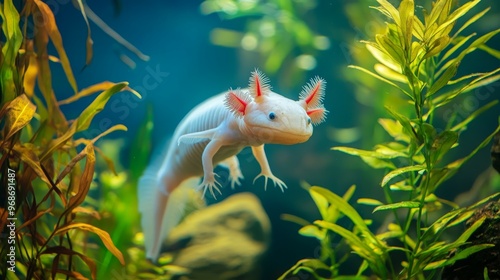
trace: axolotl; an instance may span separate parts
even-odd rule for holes
[[[313,133],[313,126],[325,122],[327,111],[322,104],[325,90],[325,81],[319,77],[313,78],[303,89],[297,102],[272,91],[267,78],[257,69],[251,73],[248,89],[230,89],[203,102],[190,111],[179,124],[176,129],[166,151],[156,164],[148,168],[139,181],[138,195],[139,199],[139,210],[142,214],[141,223],[144,235],[147,258],[156,261],[159,255],[162,243],[171,230],[180,220],[184,210],[184,201],[172,192],[182,185],[203,189],[203,195],[208,190],[215,198],[215,192],[220,192],[221,183],[216,180],[213,166],[219,164],[229,168],[229,179],[233,188],[243,177],[239,167],[239,163],[236,155],[245,147],[249,146],[261,169],[254,181],[260,177],[265,179],[264,188],[269,179],[284,192],[286,184],[271,172],[264,149],[264,144],[295,144],[307,141]],[[201,175],[203,179],[199,184]]]

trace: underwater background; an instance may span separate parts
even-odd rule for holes
[[[94,50],[92,64],[85,66],[85,44],[87,28],[79,10],[69,1],[55,0],[48,3],[54,13],[78,86],[85,87],[104,80],[129,82],[129,86],[141,94],[142,100],[130,94],[119,94],[113,97],[104,110],[95,117],[89,130],[81,134],[91,139],[118,122],[128,126],[127,132],[115,132],[96,143],[114,162],[121,179],[106,178],[116,183],[113,188],[99,189],[103,176],[95,177],[96,187],[90,193],[97,203],[111,192],[117,193],[108,208],[119,207],[124,219],[136,219],[129,222],[135,228],[119,228],[123,231],[140,229],[135,186],[126,184],[131,172],[140,173],[145,157],[149,159],[149,150],[161,149],[167,142],[179,122],[191,108],[210,97],[231,88],[246,87],[251,71],[258,68],[269,77],[273,91],[296,100],[303,86],[311,77],[320,76],[327,82],[324,104],[329,113],[326,122],[314,128],[313,136],[305,143],[291,146],[267,145],[266,152],[273,173],[287,184],[288,188],[284,193],[270,185],[265,192],[261,181],[251,182],[260,170],[249,149],[244,150],[238,155],[245,180],[234,190],[226,186],[216,201],[207,194],[207,204],[217,203],[236,193],[251,192],[259,198],[271,222],[272,236],[270,247],[262,262],[262,279],[276,279],[300,259],[319,257],[320,244],[314,239],[301,236],[298,232],[301,226],[283,219],[282,214],[291,214],[313,222],[321,217],[313,201],[301,184],[321,186],[341,195],[352,185],[358,186],[352,201],[360,197],[385,198],[378,184],[385,170],[371,168],[358,159],[330,149],[335,146],[349,146],[368,150],[388,137],[378,124],[377,119],[388,115],[379,104],[398,107],[403,101],[388,94],[348,66],[369,59],[360,40],[368,40],[385,23],[368,7],[377,5],[377,1],[325,1],[272,1],[177,1],[147,0],[86,1],[88,5],[108,25],[149,58],[139,57],[91,23]],[[459,194],[469,191],[481,174],[491,168],[490,150],[489,145],[476,154],[436,195],[453,202]],[[460,149],[453,149],[448,156],[454,158],[463,157],[496,128],[500,109],[496,106],[481,115],[460,137]],[[466,119],[478,108],[498,98],[500,83],[496,82],[457,100],[436,118],[446,118],[455,113],[457,118]],[[496,1],[483,1],[473,8],[477,12],[490,5],[491,10],[483,19],[469,27],[480,35],[500,27],[500,3]],[[463,60],[458,73],[484,72],[500,67],[499,60],[482,51]],[[55,67],[52,71],[54,89],[60,101],[73,95],[62,69]],[[374,220],[373,231],[384,222],[384,213],[372,213],[372,208],[361,205],[355,208],[364,216]],[[75,118],[88,104],[83,100],[60,107],[68,119]],[[153,129],[151,138],[141,142],[141,128],[147,120],[148,112],[152,112]],[[500,48],[500,39],[497,35],[487,45],[495,49]],[[128,243],[118,238],[114,243],[122,252],[127,250],[120,245]],[[344,273],[356,273],[357,267],[343,266]],[[95,171],[103,173],[106,168],[102,161]],[[244,5],[261,7],[245,13]],[[121,217],[114,217],[106,222],[119,224]],[[285,10],[291,14],[287,20],[280,19]],[[216,4],[223,8],[211,11]]]

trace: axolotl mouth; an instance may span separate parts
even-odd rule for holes
[[[255,135],[260,140],[265,143],[276,144],[282,144],[289,145],[301,143],[305,142],[312,136],[312,131],[309,133],[296,133],[275,128],[270,128],[266,127],[258,126]]]

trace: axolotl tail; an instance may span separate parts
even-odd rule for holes
[[[141,214],[141,225],[143,230],[146,253],[146,257],[155,262],[158,258],[163,241],[170,232],[179,222],[183,216],[188,198],[188,189],[193,189],[199,184],[199,178],[193,177],[183,181],[178,187],[172,186],[168,187],[164,186],[165,182],[158,171],[157,165],[152,165],[152,167],[148,168],[138,182],[138,188],[139,210]],[[165,189],[175,189],[170,193],[165,193]]]

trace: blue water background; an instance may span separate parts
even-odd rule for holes
[[[146,62],[138,59],[91,23],[94,45],[94,57],[91,65],[82,70],[84,65],[86,27],[79,11],[65,0],[51,2],[79,87],[83,88],[104,80],[129,82],[131,87],[139,90],[144,99],[139,100],[127,93],[115,96],[93,122],[91,135],[118,123],[124,123],[130,131],[114,133],[110,138],[124,138],[130,143],[145,115],[147,105],[152,104],[155,116],[154,146],[162,145],[165,138],[171,134],[182,117],[194,106],[211,96],[231,88],[247,86],[249,73],[259,65],[251,63],[251,59],[241,61],[242,50],[217,46],[210,43],[209,34],[214,27],[221,27],[241,30],[245,26],[241,20],[228,21],[214,14],[206,16],[200,13],[198,1],[121,1],[123,10],[116,16],[112,1],[88,1],[89,6],[114,29],[152,59]],[[264,272],[270,279],[275,278],[301,258],[317,257],[319,247],[316,241],[299,235],[297,225],[280,219],[281,214],[290,213],[312,221],[320,217],[309,195],[298,185],[300,180],[326,187],[342,195],[351,184],[357,184],[359,189],[354,198],[372,196],[383,199],[378,183],[383,174],[365,167],[361,161],[331,150],[332,146],[341,145],[328,137],[328,129],[353,127],[359,125],[361,112],[366,109],[356,101],[353,92],[353,85],[343,79],[340,73],[351,61],[341,47],[348,43],[346,34],[355,33],[344,14],[342,6],[347,1],[319,1],[318,7],[314,11],[323,22],[317,26],[319,32],[330,39],[331,47],[319,53],[317,68],[305,73],[306,79],[319,75],[327,81],[325,107],[330,111],[327,122],[315,128],[314,136],[307,143],[294,146],[267,146],[267,154],[274,173],[288,184],[289,189],[284,193],[270,186],[264,193],[261,182],[252,186],[253,177],[259,173],[259,167],[247,149],[240,156],[242,170],[245,177],[244,186],[237,191],[251,191],[258,195],[270,217],[273,229],[272,247],[264,265]],[[479,173],[487,169],[490,163],[488,147],[482,151],[451,180],[440,194],[449,199],[469,188]],[[457,152],[455,156],[463,156],[493,130],[497,122],[498,106],[485,114],[460,137],[462,152]],[[480,66],[490,70],[499,66],[498,60],[479,52],[475,59],[465,60],[461,68],[468,72]],[[281,83],[278,77],[270,75],[271,84],[275,91],[285,94],[288,98],[297,98],[302,84],[286,87],[279,86],[292,83]],[[61,70],[54,69],[54,84],[59,100],[72,94]],[[361,139],[347,145],[368,149],[376,143],[369,142],[372,136],[361,131]],[[62,108],[70,119],[76,117],[85,104],[84,100],[80,104],[68,105]],[[137,63],[136,69],[131,69],[118,58],[118,53],[125,53]],[[499,23],[490,19],[489,24],[479,26],[477,32],[482,33],[498,27]],[[498,98],[498,82],[487,99],[479,101],[481,105]],[[132,164],[127,157],[128,151],[124,151],[122,161],[123,166]],[[500,5],[493,1],[487,1],[496,14]],[[360,206],[360,211],[370,217],[371,208]],[[234,192],[226,188],[223,197],[230,195]],[[151,71],[165,73],[152,78]],[[383,94],[374,89],[373,94]],[[495,39],[494,43],[497,47],[499,40]]]

